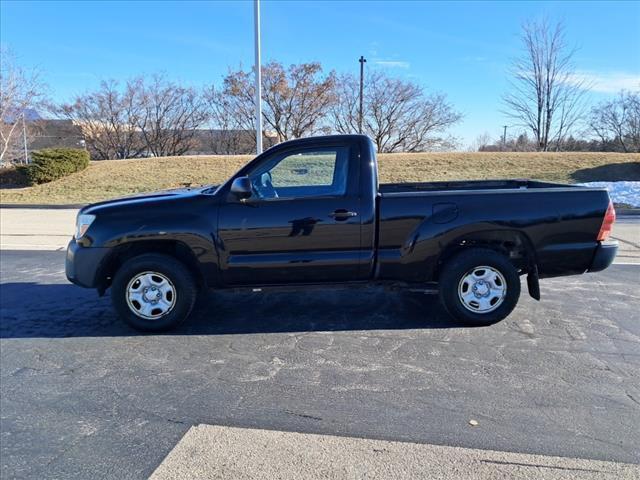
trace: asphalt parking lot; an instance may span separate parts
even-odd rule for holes
[[[109,299],[67,283],[63,274],[64,253],[57,251],[3,251],[0,273],[1,452],[2,478],[142,478],[150,475],[192,425],[203,424],[349,436],[612,461],[640,463],[640,320],[639,265],[616,264],[605,272],[543,281],[540,304],[524,294],[515,312],[503,323],[484,328],[465,328],[447,319],[434,297],[379,289],[260,294],[216,293],[209,296],[197,317],[177,331],[166,335],[140,335],[122,324],[113,314]]]

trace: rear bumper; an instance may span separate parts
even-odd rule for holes
[[[611,265],[617,253],[618,247],[618,242],[608,242],[606,243],[600,243],[597,247],[590,267],[587,272],[598,272],[605,269]]]
[[[103,261],[110,251],[110,248],[89,247],[81,247],[73,238],[68,245],[67,250],[65,265],[66,276],[69,281],[77,285],[88,288],[96,288],[100,287],[98,274]]]

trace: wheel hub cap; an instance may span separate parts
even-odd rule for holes
[[[142,299],[146,302],[155,304],[159,302],[162,297],[162,293],[159,289],[155,287],[145,288],[143,291]]]
[[[158,272],[143,272],[133,277],[126,288],[127,303],[131,311],[139,317],[149,320],[154,320],[166,315],[172,311],[176,302],[176,290],[169,278]]]
[[[485,266],[477,266],[466,273],[462,278],[459,284],[458,291],[459,298],[463,306],[467,309],[475,313],[487,313],[496,309],[503,303],[506,296],[506,282],[502,273],[493,267]]]
[[[490,286],[482,280],[475,282],[472,287],[472,290],[476,298],[487,297],[490,293]]]

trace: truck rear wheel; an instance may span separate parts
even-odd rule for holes
[[[156,332],[167,330],[174,327],[186,319],[193,309],[197,296],[197,286],[191,273],[181,262],[170,256],[159,254],[144,254],[126,261],[115,274],[112,284],[111,293],[112,302],[116,311],[123,320],[134,328],[141,331]]]
[[[456,319],[470,325],[479,326],[493,324],[502,320],[510,314],[517,304],[520,294],[520,279],[516,269],[507,257],[493,250],[481,248],[473,248],[457,254],[444,265],[439,283],[439,294],[441,302],[449,314]]]

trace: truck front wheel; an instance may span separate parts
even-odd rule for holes
[[[491,325],[504,319],[510,314],[517,304],[520,294],[520,279],[516,269],[507,257],[493,250],[481,248],[473,248],[457,254],[444,265],[439,283],[439,293],[442,304],[451,316],[467,324],[476,326]]]
[[[117,271],[112,282],[111,295],[113,305],[120,317],[131,326],[139,331],[157,332],[173,328],[188,317],[194,306],[197,296],[197,286],[191,273],[183,264],[171,256],[159,254],[144,254],[127,260]]]

